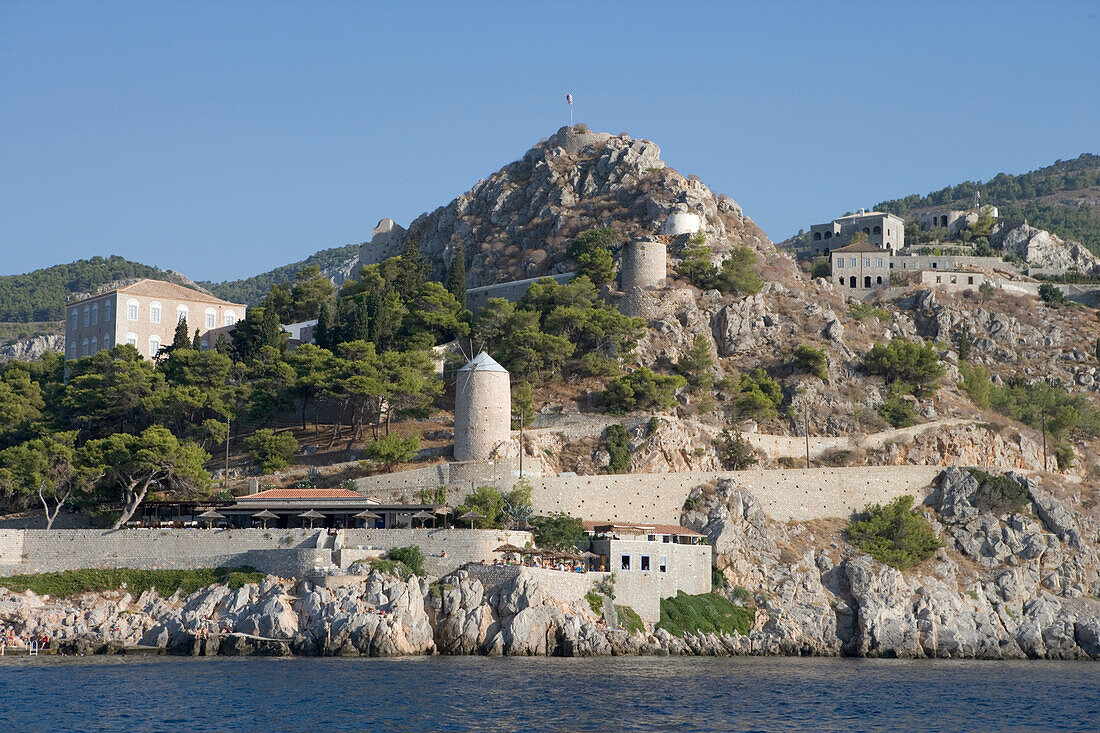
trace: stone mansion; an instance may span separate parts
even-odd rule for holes
[[[863,232],[867,237],[868,244],[879,250],[886,250],[895,253],[904,247],[904,221],[893,214],[875,211],[867,212],[861,209],[859,213],[836,218],[830,223],[811,225],[810,242],[814,255],[829,256],[832,251],[847,244],[851,237],[858,232]]]
[[[65,356],[69,359],[77,359],[120,344],[134,345],[142,356],[153,359],[162,347],[172,344],[176,325],[186,318],[190,335],[199,330],[202,348],[211,348],[218,336],[226,333],[246,315],[247,305],[222,300],[208,294],[169,282],[147,279],[143,279],[66,304]]]

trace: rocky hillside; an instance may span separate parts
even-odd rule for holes
[[[611,226],[625,238],[657,234],[671,212],[696,213],[727,247],[744,244],[756,248],[770,245],[765,235],[729,197],[713,195],[699,180],[684,177],[661,161],[659,147],[651,141],[588,131],[583,125],[563,129],[448,204],[415,219],[402,235],[403,241],[416,240],[440,279],[460,242],[465,248],[468,287],[571,271],[565,252],[568,243],[578,234],[594,227]]]

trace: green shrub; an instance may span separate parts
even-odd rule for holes
[[[387,559],[376,559],[369,562],[371,570],[375,570],[384,575],[391,575],[406,580],[413,575],[411,570],[401,562]]]
[[[724,294],[749,295],[759,292],[763,285],[763,281],[752,268],[756,259],[755,253],[747,247],[742,246],[734,248],[718,268],[711,263],[712,249],[705,244],[705,236],[701,232],[690,239],[681,254],[682,260],[677,270],[677,275],[703,290],[715,289]]]
[[[1051,283],[1045,282],[1038,287],[1038,295],[1043,302],[1059,304],[1067,302],[1065,295],[1061,290]]]
[[[526,381],[520,381],[513,384],[511,390],[511,429],[516,430],[530,426],[534,422],[537,412],[533,397],[531,384]]]
[[[878,414],[892,426],[896,428],[911,427],[916,421],[917,413],[911,402],[896,394],[891,394],[877,409]]]
[[[560,550],[571,550],[582,546],[586,543],[587,535],[584,528],[583,521],[564,513],[555,512],[548,515],[531,517],[528,522],[532,526],[535,541],[538,547]]]
[[[585,596],[593,613],[601,617],[603,613],[603,608],[604,596],[601,594],[594,591],[588,591]]]
[[[226,583],[234,590],[246,584],[259,582],[267,575],[249,566],[234,568],[175,570],[97,569],[90,569],[22,575],[0,578],[0,586],[15,592],[30,590],[39,595],[49,595],[55,598],[65,598],[82,593],[118,590],[124,586],[134,598],[147,590],[154,589],[163,597],[169,596],[178,589],[185,595],[214,584]]]
[[[913,508],[914,496],[905,495],[885,505],[868,505],[846,531],[846,536],[851,543],[881,562],[902,570],[914,567],[932,556],[943,544],[935,536],[925,519]]]
[[[632,634],[645,631],[645,626],[639,615],[630,606],[622,605],[615,606],[619,623],[622,629]]]
[[[578,274],[586,276],[596,285],[602,285],[610,281],[614,276],[614,263],[611,249],[616,246],[619,238],[615,231],[609,228],[598,228],[581,233],[568,247],[567,255],[575,261]]]
[[[974,505],[981,511],[999,515],[1020,512],[1029,500],[1029,496],[1025,486],[1018,481],[1007,475],[993,475],[977,469],[970,469],[969,473],[980,483],[974,497]]]
[[[602,407],[613,414],[622,414],[630,411],[651,409],[664,410],[673,408],[676,404],[676,392],[686,386],[686,381],[682,376],[658,374],[645,367],[641,367],[629,373],[611,380],[604,392],[599,395],[598,400]]]
[[[663,598],[660,602],[660,620],[654,628],[664,629],[674,636],[680,637],[689,632],[748,635],[755,619],[755,609],[735,605],[722,596],[712,593],[697,595],[688,595],[681,591],[675,597]]]
[[[684,353],[676,364],[675,368],[677,373],[684,377],[688,385],[693,393],[712,389],[714,382],[714,378],[711,372],[714,366],[715,362],[710,352],[709,340],[703,336],[696,336],[691,349]]]
[[[743,416],[763,420],[773,419],[778,416],[777,408],[782,403],[783,397],[782,390],[778,382],[772,378],[762,369],[758,369],[751,373],[742,374],[739,381],[739,394],[735,403]]]
[[[721,434],[714,442],[718,457],[725,469],[730,470],[745,470],[756,464],[758,460],[752,447],[739,432],[735,432],[727,428],[723,430]]]
[[[410,461],[416,455],[420,448],[419,436],[414,434],[405,439],[395,432],[381,437],[364,446],[362,457],[371,464],[381,465],[387,470],[391,470],[399,463]]]
[[[831,274],[831,266],[829,261],[824,258],[818,258],[813,264],[811,271],[811,278],[828,278]]]
[[[959,363],[959,371],[962,378],[958,386],[966,393],[975,406],[983,409],[990,408],[992,384],[987,370],[981,366],[973,366],[963,363]]]
[[[620,374],[622,370],[618,361],[613,358],[600,356],[597,352],[588,352],[582,356],[576,369],[576,373],[582,376],[612,376]]]
[[[823,380],[828,380],[828,359],[825,351],[808,345],[800,345],[794,350],[792,366],[795,370],[812,374]]]
[[[421,550],[417,545],[403,547],[390,549],[387,553],[387,559],[403,564],[413,574],[419,576],[424,576],[424,556]]]
[[[849,304],[849,311],[852,316],[858,320],[861,320],[868,317],[873,317],[885,324],[891,323],[893,319],[892,315],[886,310],[868,303],[860,301],[854,301]]]
[[[274,472],[289,465],[298,452],[298,442],[291,432],[277,432],[266,428],[257,431],[243,441],[244,446],[255,461],[261,466],[261,470],[266,474]]]
[[[727,583],[723,572],[717,566],[712,566],[711,570],[712,580],[712,588],[716,591],[725,587]]]
[[[897,383],[910,387],[916,396],[927,396],[939,388],[939,381],[946,372],[933,345],[929,343],[898,338],[891,341],[887,344],[874,344],[863,358],[863,366],[869,373],[883,376],[888,386]]]
[[[620,474],[629,472],[631,451],[629,435],[624,426],[620,424],[614,424],[607,427],[604,445],[610,456],[609,463],[605,470],[608,474]]]

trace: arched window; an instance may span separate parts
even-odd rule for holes
[[[150,313],[150,323],[161,323],[162,305],[158,302],[154,302],[149,305]]]
[[[99,319],[99,307],[98,303],[92,305],[92,325],[98,325]]]
[[[207,308],[205,311],[205,327],[208,329],[212,329],[216,327],[216,311],[212,308]]]
[[[89,343],[88,339],[84,339],[82,345],[82,356],[89,356]]]
[[[90,310],[89,306],[85,305],[83,311],[83,323],[84,327],[88,327],[90,324]]]
[[[106,323],[111,321],[112,305],[110,301],[106,301],[104,305],[104,322]]]
[[[861,230],[866,234],[870,234],[870,229],[867,227],[865,227]]]
[[[822,237],[821,232],[814,232],[813,236],[813,240],[816,241],[820,241]]]
[[[880,277],[879,275],[876,279],[877,284],[881,285],[883,282],[881,275]]]
[[[833,235],[834,234],[830,231],[826,231],[825,234],[825,239],[831,239]]]
[[[71,311],[71,325],[72,329],[77,329],[79,324],[78,321],[79,317],[79,313],[77,308],[73,308]]]
[[[871,286],[871,277],[869,276],[865,276],[864,279],[864,287],[866,288],[870,288]]]
[[[872,230],[874,234],[881,234],[881,230],[882,231],[880,226],[876,225],[875,227],[874,225],[873,230]]]
[[[111,334],[105,334],[103,338],[102,348],[105,350],[109,350],[111,347]]]
[[[189,310],[187,306],[183,305],[179,305],[177,308],[177,324],[182,321],[189,321]]]
[[[153,336],[149,337],[149,353],[150,357],[155,357],[159,352],[161,348],[161,344],[159,336]]]
[[[857,279],[855,276],[851,276],[849,282],[850,289],[851,288],[856,288],[857,286]]]
[[[224,325],[234,325],[237,321],[237,317],[234,311],[230,310],[226,310],[224,316]]]
[[[127,344],[135,347],[137,346],[138,338],[137,334],[132,332],[128,332],[125,337]]]
[[[91,339],[90,352],[91,354],[95,354],[98,350],[98,340],[96,336]]]
[[[127,301],[127,318],[131,321],[137,321],[139,316],[139,305],[137,299],[131,299]]]
[[[201,340],[200,349],[202,351],[207,351],[209,348],[208,342],[205,338]]]
[[[69,358],[76,358],[77,354],[77,345],[75,341],[70,341],[69,343],[68,350]]]

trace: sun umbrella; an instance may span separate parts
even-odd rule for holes
[[[212,522],[215,520],[221,520],[225,519],[225,515],[220,513],[215,510],[209,510],[199,515],[199,519],[206,519]]]
[[[316,511],[311,509],[298,515],[299,517],[304,518],[308,518],[310,521],[310,528],[313,529],[313,521],[319,518],[323,518],[324,515]]]
[[[412,519],[422,519],[422,527],[423,525],[423,520],[434,519],[436,514],[423,510],[422,510],[411,515]]]
[[[493,552],[512,553],[523,553],[526,551],[524,549],[509,543],[505,543],[498,547],[493,550]]]
[[[262,525],[266,530],[266,520],[278,518],[276,514],[270,511],[265,509],[253,515],[253,519],[258,518],[262,520]]]
[[[474,520],[486,519],[485,515],[479,513],[475,511],[468,511],[467,513],[463,514],[460,518],[468,522],[472,528]]]
[[[441,505],[434,508],[434,513],[444,515],[452,513],[453,509],[449,506],[445,505]]]

